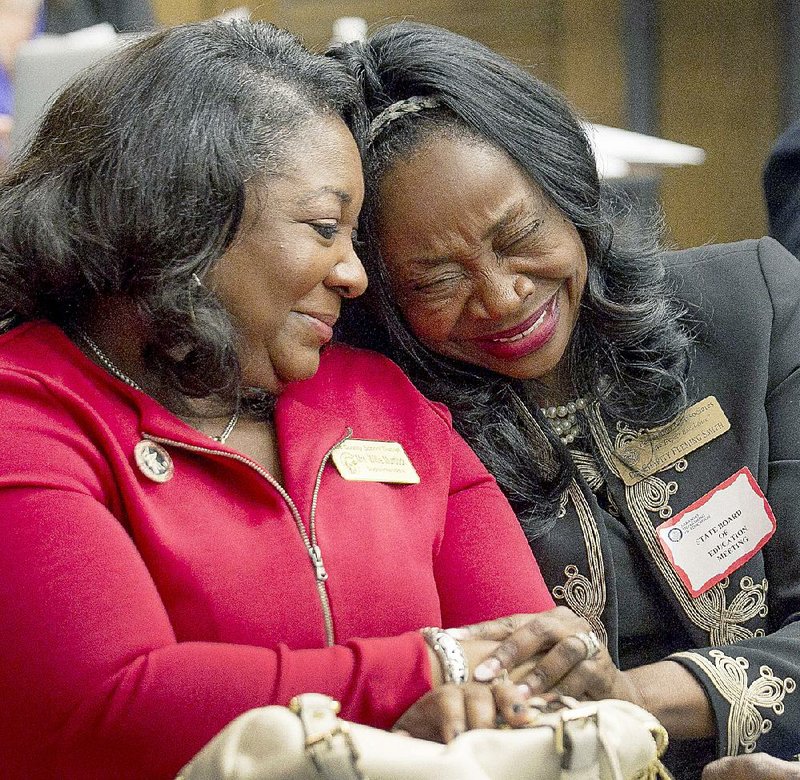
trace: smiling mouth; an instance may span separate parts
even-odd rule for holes
[[[532,324],[522,332],[510,337],[489,339],[495,343],[512,343],[520,340],[532,334],[544,321],[548,312],[547,306],[545,308],[533,324]]]
[[[532,313],[530,317],[514,327],[475,340],[475,345],[483,352],[501,361],[513,361],[525,358],[543,348],[553,338],[560,320],[558,301],[562,287],[559,287],[547,301]]]
[[[516,342],[528,337],[534,333],[546,321],[553,308],[558,294],[557,290],[548,301],[543,304],[538,313],[534,312],[535,319],[530,324],[524,325],[524,329],[516,333],[512,332],[517,328],[504,332],[511,334],[502,336],[486,337],[480,340],[492,343],[504,344]]]

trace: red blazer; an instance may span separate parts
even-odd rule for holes
[[[57,327],[39,322],[21,326],[0,337],[0,773],[13,778],[168,778],[231,719],[250,708],[287,701],[298,692],[319,690],[342,701],[343,717],[387,728],[431,686],[428,658],[417,628],[427,625],[458,625],[503,615],[551,608],[552,602],[513,513],[495,483],[451,426],[448,411],[422,397],[393,363],[374,354],[342,347],[327,350],[315,378],[290,386],[279,399],[274,417],[285,487],[307,532],[316,485],[316,530],[329,578],[323,587],[329,599],[336,645],[327,647],[322,604],[315,571],[287,500],[242,455],[194,430],[150,398],[114,378],[83,355]],[[345,481],[325,455],[351,428],[353,438],[401,442],[421,479],[417,486]],[[171,457],[175,475],[165,483],[152,482],[136,465],[133,448],[143,439],[159,440]]]

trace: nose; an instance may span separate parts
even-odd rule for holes
[[[535,283],[529,276],[504,269],[496,267],[490,271],[482,272],[476,282],[468,306],[471,316],[481,319],[494,320],[500,320],[510,315],[517,313],[522,302],[535,291]]]
[[[332,268],[326,283],[329,288],[335,289],[344,298],[355,298],[363,294],[367,287],[367,276],[363,265],[351,244],[343,256]]]

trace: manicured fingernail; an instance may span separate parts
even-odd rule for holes
[[[444,631],[456,640],[463,641],[469,639],[469,633],[466,629],[462,628],[449,628]]]
[[[498,659],[494,658],[489,658],[477,666],[473,673],[473,678],[480,682],[488,682],[495,678],[501,669],[501,665]]]

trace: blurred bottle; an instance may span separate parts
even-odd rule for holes
[[[329,43],[331,47],[346,43],[358,41],[365,41],[367,37],[367,21],[360,17],[347,16],[338,18],[334,21],[333,25],[332,36]]]

